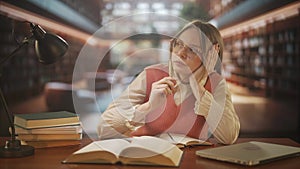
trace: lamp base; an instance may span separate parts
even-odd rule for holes
[[[10,141],[7,141],[5,146],[0,148],[0,158],[11,158],[22,157],[29,156],[34,154],[34,147],[26,145],[21,145],[21,142],[18,140],[13,140],[15,141],[8,140]]]

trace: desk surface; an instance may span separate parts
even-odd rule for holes
[[[138,166],[112,165],[88,164],[62,164],[61,162],[68,156],[72,153],[91,142],[86,138],[82,140],[82,145],[62,147],[53,148],[35,149],[35,154],[31,156],[19,158],[0,158],[0,168],[3,169],[30,169],[74,169],[78,168],[83,169],[91,169],[95,168],[100,169],[134,169],[141,168],[170,169],[170,167],[156,167]],[[250,168],[244,166],[223,162],[216,161],[202,158],[195,155],[195,151],[206,148],[210,148],[213,146],[196,146],[198,147],[186,148],[184,149],[185,153],[182,162],[178,168],[181,169],[216,169],[214,168],[223,169],[229,169]],[[281,160],[257,166],[251,167],[251,169],[262,169],[266,168],[279,169],[285,168],[292,169],[299,169],[300,163],[300,157],[295,157]],[[300,147],[300,144],[290,139],[284,138],[239,138],[237,142],[258,141],[288,145]],[[3,138],[1,144],[1,146],[3,142]],[[213,145],[216,146],[221,146],[219,145]]]

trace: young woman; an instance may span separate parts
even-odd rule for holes
[[[147,135],[158,135],[165,132],[185,134],[188,136],[201,139],[207,139],[212,135],[221,143],[226,144],[230,144],[234,143],[238,136],[240,128],[239,120],[232,103],[231,94],[226,85],[226,81],[221,77],[221,63],[223,52],[223,42],[219,31],[212,25],[208,23],[197,20],[186,25],[170,42],[170,55],[169,64],[159,64],[147,67],[139,75],[128,87],[119,98],[113,101],[102,115],[98,128],[99,136],[101,139],[110,138]]]

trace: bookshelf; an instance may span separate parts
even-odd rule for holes
[[[299,22],[300,18],[298,15],[284,20],[270,22],[256,28],[250,28],[247,30],[228,36],[224,38],[225,49],[230,61],[226,63],[231,65],[231,69],[226,70],[226,64],[225,66],[225,71],[227,71],[227,80],[250,89],[262,91],[263,94],[268,97],[299,97],[299,74],[300,60],[299,52],[300,26]]]

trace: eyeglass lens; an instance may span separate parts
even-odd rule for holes
[[[171,39],[171,43],[173,50],[173,52],[177,53],[178,52],[182,49],[185,48],[189,51],[187,52],[190,52],[194,54],[196,53],[189,47],[185,44],[184,43],[184,42],[178,39],[173,39],[172,41]]]

